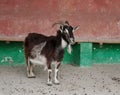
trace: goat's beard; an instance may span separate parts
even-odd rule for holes
[[[70,55],[72,51],[72,49],[71,44],[69,44],[67,50]]]

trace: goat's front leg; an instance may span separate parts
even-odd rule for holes
[[[55,69],[54,80],[55,84],[59,85],[60,83],[58,80],[58,74],[59,68],[61,64],[60,62],[55,64]]]
[[[52,80],[51,75],[52,73],[51,64],[48,64],[48,78],[47,85],[50,86],[52,85]]]

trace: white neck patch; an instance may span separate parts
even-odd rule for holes
[[[72,51],[72,48],[70,44],[69,43],[67,50],[70,55]]]
[[[62,37],[62,44],[61,42],[62,48],[63,48],[67,47],[67,43]],[[70,55],[72,51],[72,48],[70,44],[69,43],[67,50]]]
[[[64,48],[67,46],[67,42],[62,38],[61,44],[63,49]]]

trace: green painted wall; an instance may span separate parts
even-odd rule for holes
[[[91,43],[85,42],[87,43],[80,43],[80,51],[81,49],[80,54],[80,66],[91,66],[92,64],[92,43]]]
[[[3,65],[12,65],[21,64],[25,64],[25,59],[24,54],[23,43],[21,42],[8,42],[10,43],[6,42],[2,41],[4,42],[0,42],[0,64]],[[79,52],[80,54],[79,49],[79,48],[76,44],[75,46],[74,44],[72,54],[68,54],[67,49],[65,49],[65,55],[63,60],[63,64],[71,63],[75,63],[75,64],[79,63],[79,54],[80,56]]]
[[[0,64],[3,65],[12,65],[19,64],[23,64],[25,63],[24,59],[25,61],[24,56],[23,43],[21,42],[12,42],[8,43],[4,42],[0,42]]]
[[[93,63],[96,64],[120,64],[120,44],[104,44],[101,46],[98,44],[93,44]]]
[[[65,49],[65,53],[63,61],[63,64],[68,64],[70,63],[75,64],[79,66],[92,66],[92,64],[120,64],[120,44],[103,44],[101,47],[99,44],[85,43],[81,43],[79,44],[75,44],[73,47],[73,49],[72,54],[68,54],[67,49]],[[4,42],[0,42],[0,64],[3,65],[12,65],[21,64],[25,64],[24,51],[23,47],[23,43],[21,42],[12,42],[8,43]]]
[[[80,65],[80,45],[78,44],[74,44],[76,45],[73,45],[71,54],[70,55],[67,51],[67,49],[65,49],[65,54],[63,59],[63,63],[66,64],[70,63],[78,65]]]

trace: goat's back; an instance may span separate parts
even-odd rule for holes
[[[36,45],[46,41],[54,40],[53,41],[55,40],[55,36],[46,36],[41,34],[35,33],[29,33],[27,37],[25,38],[25,42],[24,43],[25,47],[29,47],[29,45],[30,43]]]

